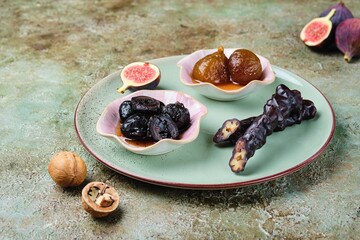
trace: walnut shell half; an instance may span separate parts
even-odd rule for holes
[[[94,217],[104,217],[116,210],[119,204],[119,196],[116,190],[112,187],[102,182],[90,182],[83,188],[82,193],[82,205],[84,209],[88,212]]]

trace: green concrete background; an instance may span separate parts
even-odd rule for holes
[[[283,0],[253,1],[147,1],[73,0],[51,1],[1,0],[0,5],[0,179],[0,239],[9,239],[250,239],[356,239],[360,234],[360,179],[359,175],[360,145],[360,59],[349,64],[344,61],[340,52],[314,53],[303,45],[298,36],[303,26],[336,1],[287,1]],[[201,48],[215,48],[219,46],[248,48],[268,58],[271,63],[296,73],[309,81],[323,92],[332,104],[337,118],[336,131],[332,142],[323,154],[313,163],[293,174],[267,183],[238,189],[215,191],[197,191],[173,189],[155,186],[127,178],[112,171],[96,161],[79,142],[73,127],[73,114],[78,101],[96,82],[130,62],[190,53]],[[81,187],[66,189],[56,186],[47,173],[47,166],[51,156],[61,150],[75,151],[84,158],[88,167],[87,181],[105,181],[118,190],[121,200],[118,212],[105,219],[93,219],[80,206]],[[346,4],[356,17],[360,17],[359,0],[347,0]]]

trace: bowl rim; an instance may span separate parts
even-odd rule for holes
[[[180,69],[180,81],[184,84],[191,87],[199,87],[208,86],[222,93],[231,94],[235,95],[246,90],[247,89],[255,85],[267,85],[271,83],[275,80],[275,73],[271,65],[269,60],[263,56],[258,54],[254,52],[259,59],[263,61],[266,65],[263,69],[263,74],[266,69],[269,73],[269,75],[264,77],[264,80],[255,79],[249,82],[249,83],[238,89],[230,90],[226,90],[219,87],[211,83],[207,82],[202,82],[200,81],[195,83],[184,80],[182,76],[185,70],[183,66],[187,59],[188,59],[195,55],[200,53],[204,53],[204,57],[205,56],[214,52],[218,50],[214,48],[212,49],[201,49],[194,52],[186,56],[179,61],[178,61],[177,65]],[[224,52],[233,52],[238,49],[246,49],[244,48],[224,48]],[[197,62],[200,58],[196,60]],[[269,79],[266,78],[269,77]]]
[[[114,100],[108,104],[106,106],[99,118],[96,125],[96,130],[101,136],[114,139],[122,146],[126,149],[132,152],[137,153],[144,153],[157,148],[162,145],[167,143],[172,145],[180,147],[180,146],[193,141],[197,138],[200,132],[200,126],[201,120],[207,115],[208,111],[207,107],[203,104],[193,97],[185,93],[180,91],[170,90],[140,90],[121,97]],[[151,96],[159,92],[168,92],[181,95],[189,99],[199,107],[201,114],[194,118],[192,124],[196,124],[191,134],[187,138],[183,139],[174,139],[168,138],[160,140],[148,146],[143,147],[129,144],[125,141],[126,137],[120,137],[115,134],[108,133],[104,132],[101,126],[101,122],[103,122],[106,114],[108,114],[112,105],[118,102],[120,103],[126,100],[130,100],[134,96],[144,95]],[[172,148],[167,151],[163,151],[158,154],[162,154],[173,150],[176,148]]]

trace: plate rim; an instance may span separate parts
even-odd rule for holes
[[[318,92],[324,99],[330,109],[332,126],[329,134],[326,140],[319,149],[306,159],[300,163],[292,167],[280,172],[251,180],[227,183],[211,184],[185,183],[181,182],[157,180],[153,178],[145,177],[135,173],[132,173],[123,169],[112,165],[97,155],[85,142],[79,130],[77,123],[78,116],[77,115],[79,109],[86,96],[91,93],[90,91],[107,79],[120,72],[119,70],[109,74],[100,80],[86,91],[82,96],[76,106],[73,119],[74,126],[77,137],[82,145],[95,159],[109,168],[118,173],[131,178],[137,180],[151,184],[165,187],[198,190],[215,190],[239,188],[258,184],[274,180],[285,176],[295,172],[301,169],[315,160],[323,153],[330,143],[334,135],[336,124],[336,118],[334,110],[331,104],[324,94],[315,86],[307,80],[292,72],[272,64],[274,72],[281,71],[300,79],[308,84]],[[177,55],[173,56],[165,57],[149,60],[149,62],[156,61],[165,61],[174,58],[179,58],[187,55]]]

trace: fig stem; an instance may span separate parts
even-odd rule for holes
[[[350,62],[352,58],[351,56],[346,53],[344,56],[344,60],[347,62]]]
[[[123,86],[117,89],[118,94],[119,93],[123,93],[127,90],[128,86],[129,85],[123,84]]]
[[[336,11],[336,10],[334,7],[324,18],[330,21],[330,20],[334,15]]]

